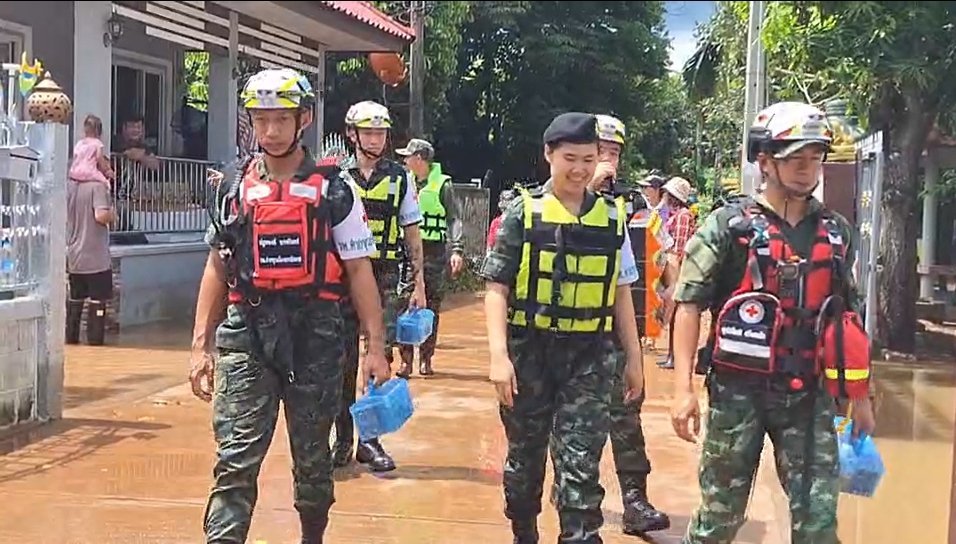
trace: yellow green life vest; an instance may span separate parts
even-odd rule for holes
[[[403,187],[407,182],[407,176],[405,170],[400,168],[395,168],[385,175],[376,183],[365,189],[359,183],[355,184],[357,191],[363,202],[365,208],[369,226],[375,240],[376,250],[371,259],[399,260],[402,235],[402,230],[398,223],[400,205],[403,192]]]
[[[599,333],[612,331],[616,288],[620,272],[626,220],[626,216],[623,199],[597,195],[593,207],[580,217],[572,215],[551,192],[533,194],[527,191],[521,191],[524,208],[524,231],[521,259],[509,307],[509,323],[515,326],[565,333]]]
[[[450,181],[450,177],[443,174],[440,164],[433,163],[425,184],[419,193],[419,203],[423,219],[420,229],[423,241],[438,242],[445,242],[447,230],[447,212],[441,201],[441,192],[445,184]]]

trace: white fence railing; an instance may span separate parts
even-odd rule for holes
[[[113,228],[113,232],[169,233],[203,232],[208,224],[208,215],[206,205],[212,189],[207,180],[207,169],[215,167],[214,162],[188,159],[158,157],[158,166],[153,168],[120,154],[114,154],[111,158],[111,164],[117,176],[113,191],[118,218]]]

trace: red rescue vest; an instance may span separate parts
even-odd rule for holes
[[[847,333],[847,324],[853,322],[852,314],[845,311],[841,285],[846,248],[841,232],[834,218],[826,212],[822,212],[809,258],[804,258],[795,252],[783,234],[777,217],[770,218],[756,204],[745,209],[741,222],[731,228],[742,235],[736,241],[748,248],[747,266],[743,278],[715,319],[714,366],[767,375],[783,375],[792,390],[802,390],[813,383],[822,370],[829,390],[835,396],[857,396],[861,387],[866,388],[869,375],[869,343],[861,328]],[[866,348],[866,357],[860,357],[863,344]],[[835,328],[840,328],[838,343]]]
[[[307,296],[336,301],[345,296],[344,270],[340,259],[334,251],[329,206],[327,201],[328,179],[318,170],[304,180],[282,182],[262,180],[255,159],[246,170],[237,199],[232,202],[234,211],[241,205],[241,219],[235,227],[239,229],[234,250],[234,266],[228,267],[230,288],[229,301],[235,303],[245,300],[254,300],[264,292],[279,292],[298,291]]]

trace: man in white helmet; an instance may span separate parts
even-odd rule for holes
[[[627,361],[625,351],[618,338],[613,335],[612,358],[616,361],[612,384],[610,410],[610,439],[624,507],[622,525],[624,534],[637,535],[668,529],[671,522],[666,514],[657,510],[648,500],[647,481],[651,469],[647,454],[640,416],[645,396],[644,392],[632,402],[625,402],[624,368]],[[597,119],[599,161],[589,188],[596,192],[618,192],[621,188],[616,185],[617,171],[625,144],[626,132],[624,123],[615,117],[598,114]],[[645,201],[637,194],[638,201],[629,203],[644,207]],[[638,261],[644,261],[643,255],[635,255]]]
[[[426,302],[423,272],[423,250],[419,225],[422,221],[413,175],[397,162],[384,157],[392,123],[387,107],[372,101],[363,101],[349,108],[345,121],[347,137],[354,147],[355,153],[341,162],[340,166],[362,199],[376,246],[372,259],[374,273],[385,312],[386,340],[385,357],[390,365],[392,361],[397,316],[408,307],[426,308]],[[346,308],[348,335],[346,350],[344,394],[345,398],[336,421],[335,465],[340,468],[351,462],[353,438],[353,424],[349,408],[355,397],[354,378],[359,365],[358,343],[359,331],[357,318]],[[396,466],[377,438],[367,442],[359,442],[354,458],[376,472],[393,471]],[[406,257],[411,265],[414,289],[410,299],[407,293],[399,293],[401,262]]]
[[[242,162],[234,175],[218,184],[206,240],[211,247],[198,297],[192,347],[190,380],[195,396],[212,403],[217,456],[214,472],[215,481],[205,511],[205,543],[245,544],[257,496],[257,477],[275,431],[280,399],[283,403],[293,462],[295,506],[302,522],[302,544],[321,544],[334,499],[329,434],[341,400],[344,321],[339,304],[348,293],[368,332],[369,352],[361,372],[363,386],[372,376],[379,385],[390,377],[385,358],[382,310],[370,259],[376,249],[361,200],[334,164],[319,164],[301,143],[302,131],[313,121],[314,94],[306,78],[291,70],[264,70],[251,77],[240,94],[262,152]]]
[[[698,356],[706,369],[710,408],[699,473],[702,502],[688,526],[685,544],[722,544],[732,542],[742,524],[766,434],[774,444],[777,472],[790,501],[793,544],[837,543],[837,501],[840,490],[837,442],[834,427],[835,403],[852,402],[853,434],[872,433],[875,423],[869,395],[868,341],[853,314],[858,299],[851,271],[854,257],[853,232],[845,218],[823,207],[812,195],[833,137],[824,113],[807,103],[778,103],[759,113],[749,135],[748,160],[758,163],[766,188],[761,194],[731,202],[712,213],[688,242],[674,297],[677,304],[673,345],[676,379],[672,423],[679,437],[696,443],[701,420],[692,378],[702,311],[710,309],[714,318],[707,345]],[[833,325],[839,329],[842,340],[828,341]],[[842,370],[857,363],[865,366],[850,375]]]

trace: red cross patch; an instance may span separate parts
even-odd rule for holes
[[[740,317],[745,323],[754,324],[761,322],[764,318],[765,313],[764,306],[759,302],[751,300],[743,303],[740,307],[738,312]]]

